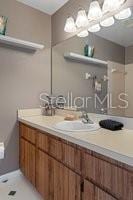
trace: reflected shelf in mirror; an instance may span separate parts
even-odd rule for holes
[[[88,63],[96,65],[100,65],[107,66],[108,64],[108,62],[94,58],[89,57],[81,55],[76,53],[70,52],[64,54],[64,58],[69,59],[75,61],[81,62]]]

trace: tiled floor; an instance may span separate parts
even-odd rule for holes
[[[5,176],[1,178],[0,176],[0,200],[43,200],[34,188],[25,178],[20,172],[18,174],[18,172],[14,174],[10,176],[10,175]],[[10,191],[16,191],[16,194],[14,196],[10,196],[8,195]],[[2,182],[5,180],[7,179],[9,180],[5,183]]]

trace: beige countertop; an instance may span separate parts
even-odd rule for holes
[[[76,144],[101,154],[114,159],[123,163],[125,163],[131,166],[133,166],[133,130],[124,129],[120,131],[115,132],[104,129],[101,128],[96,131],[88,132],[69,132],[57,130],[54,126],[55,124],[59,122],[64,121],[64,117],[58,115],[50,117],[44,116],[41,115],[40,111],[36,109],[36,112],[33,112],[33,110],[29,110],[32,112],[23,111],[19,111],[18,114],[18,119],[19,121],[38,129],[49,133]],[[91,119],[98,123],[99,119],[96,114],[94,114],[89,114],[91,115]]]

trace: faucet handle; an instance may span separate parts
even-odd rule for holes
[[[81,115],[82,121],[83,123],[88,124],[94,124],[94,123],[89,117],[88,113],[86,111],[82,111],[82,117]]]
[[[88,113],[86,111],[82,111],[82,119],[84,117],[88,117]]]
[[[59,95],[57,98],[57,104],[56,105],[58,109],[64,109],[65,105],[65,97],[63,95]]]

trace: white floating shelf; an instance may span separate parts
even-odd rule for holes
[[[39,44],[35,43],[34,43],[27,41],[22,40],[7,36],[0,35],[0,43],[13,46],[21,48],[24,48],[36,51],[36,50],[40,50],[44,48],[44,45]]]
[[[106,66],[109,64],[105,61],[94,58],[92,58],[78,54],[70,52],[69,53],[65,53],[64,56],[67,60],[68,59],[75,61],[81,62],[88,63],[96,65],[101,65]]]

